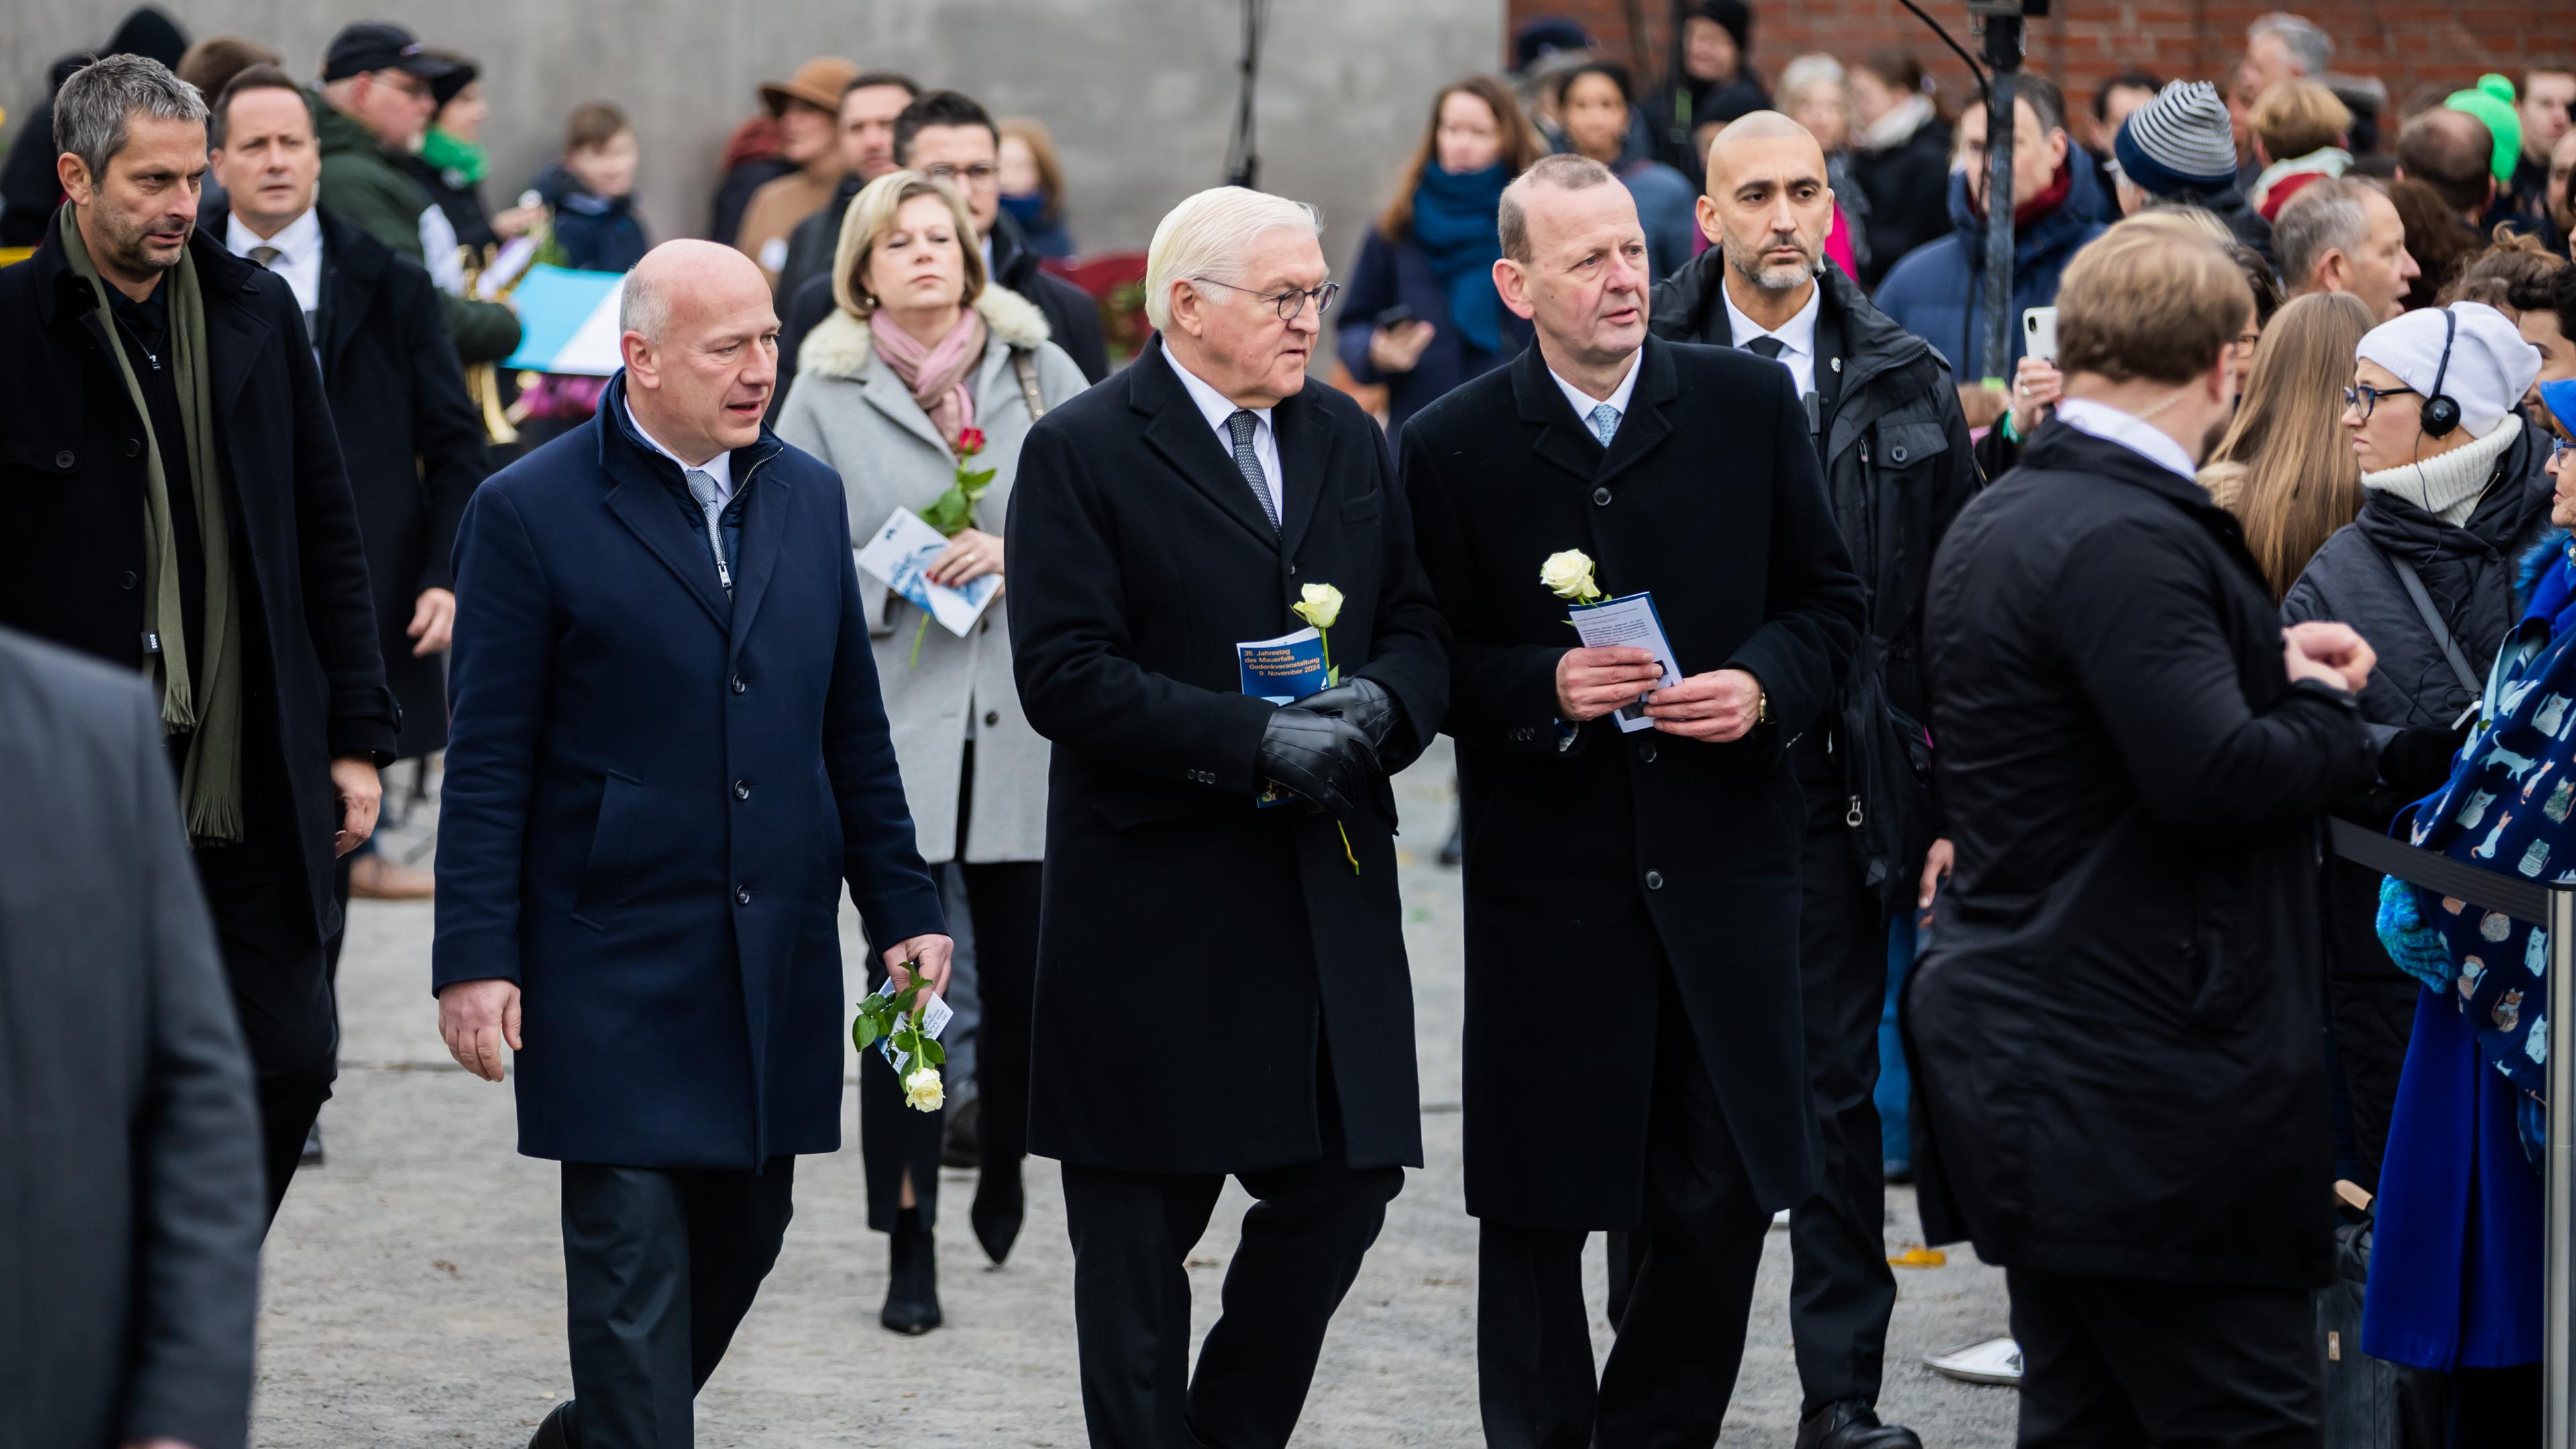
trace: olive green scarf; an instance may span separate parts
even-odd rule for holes
[[[146,662],[159,683],[165,732],[191,735],[179,785],[188,831],[197,844],[236,842],[243,836],[241,624],[230,574],[232,560],[211,397],[203,299],[191,257],[185,253],[167,275],[168,349],[184,431],[189,477],[204,559],[202,662],[190,668],[169,489],[149,404],[119,337],[107,289],[81,237],[72,205],[59,208],[59,232],[72,270],[91,284],[97,311],[143,431],[147,479],[145,582],[148,618],[161,646]]]

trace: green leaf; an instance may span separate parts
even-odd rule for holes
[[[943,1065],[947,1059],[944,1048],[937,1040],[927,1040],[920,1044],[920,1054],[927,1063],[934,1066]]]
[[[882,1033],[873,1019],[862,1013],[854,1023],[852,1033],[854,1046],[861,1051],[867,1050]]]

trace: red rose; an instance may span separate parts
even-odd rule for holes
[[[986,445],[986,435],[978,428],[968,427],[961,431],[958,446],[958,451],[961,457],[971,457],[980,453]]]

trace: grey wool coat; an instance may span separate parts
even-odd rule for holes
[[[962,640],[934,621],[921,636],[917,665],[912,651],[923,613],[890,591],[880,594],[869,618],[877,669],[921,855],[926,862],[1029,862],[1043,859],[1049,746],[1030,726],[1021,708],[1011,665],[1006,557],[1005,589]],[[957,461],[893,368],[876,358],[866,322],[837,310],[810,333],[800,350],[798,380],[775,429],[783,440],[816,456],[842,476],[853,538],[870,538],[897,506],[923,512],[951,485]],[[974,305],[987,324],[988,342],[973,381],[974,425],[986,434],[985,451],[974,461],[996,475],[978,505],[975,527],[1000,537],[1023,441],[1033,421],[1011,353],[1031,354],[1043,409],[1059,407],[1089,386],[1080,369],[1050,340],[1046,320],[1034,305],[1009,289],[987,286]],[[958,842],[961,785],[971,720],[975,762],[962,853]]]

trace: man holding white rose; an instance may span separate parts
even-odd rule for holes
[[[1542,159],[1504,192],[1495,280],[1505,306],[1536,323],[1536,347],[1425,409],[1403,431],[1400,476],[1415,513],[1418,548],[1453,635],[1450,715],[1465,826],[1467,1007],[1463,1094],[1467,1206],[1482,1222],[1478,1340],[1483,1427],[1492,1446],[1705,1445],[1716,1441],[1740,1357],[1753,1283],[1771,1213],[1804,1199],[1812,1176],[1798,965],[1802,804],[1783,751],[1821,720],[1852,654],[1862,595],[1829,512],[1803,407],[1784,368],[1753,354],[1648,338],[1646,244],[1633,202],[1606,167],[1566,154]],[[1580,1261],[1588,1232],[1626,1230],[1642,1260],[1606,1367],[1595,1384]],[[1647,593],[1663,647],[1571,648],[1570,604]]]

